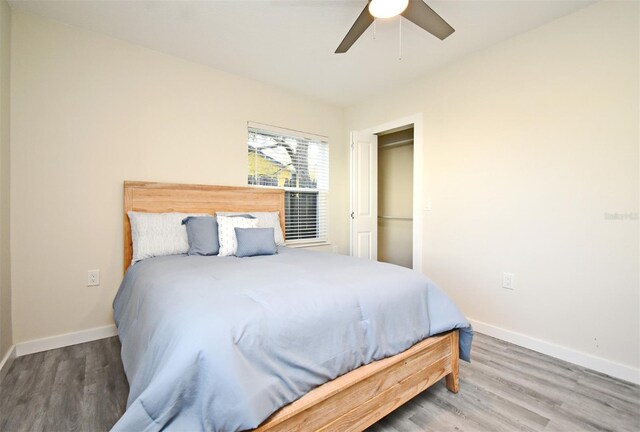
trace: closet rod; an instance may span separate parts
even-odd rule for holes
[[[408,145],[413,145],[414,140],[412,139],[407,139],[405,140],[397,141],[379,145],[379,149],[391,148],[396,147]]]
[[[378,218],[381,219],[400,220],[413,220],[413,218],[411,217],[403,217],[385,216],[380,216],[379,214]]]

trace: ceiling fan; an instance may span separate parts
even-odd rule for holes
[[[367,5],[358,17],[334,53],[345,53],[358,39],[377,18],[388,18],[400,15],[442,40],[452,34],[455,30],[431,8],[421,0],[368,0]]]

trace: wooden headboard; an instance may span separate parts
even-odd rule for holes
[[[275,189],[243,187],[178,184],[147,182],[124,181],[124,272],[130,266],[133,254],[130,223],[127,212],[132,211],[158,213],[167,212],[204,213],[213,214],[219,211],[238,211],[242,212],[279,211],[282,230],[285,234],[284,191]]]

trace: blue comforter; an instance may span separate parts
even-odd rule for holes
[[[122,346],[122,359],[130,387],[127,411],[114,427],[113,431],[181,430],[237,431],[256,427],[277,409],[295,400],[314,388],[364,364],[399,353],[426,337],[456,328],[460,329],[461,359],[469,359],[472,335],[471,326],[450,299],[422,274],[401,267],[343,256],[281,247],[277,255],[246,258],[188,256],[182,255],[147,259],[129,268],[114,302],[114,314]]]

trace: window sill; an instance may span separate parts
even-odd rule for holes
[[[316,242],[286,243],[285,245],[286,247],[297,248],[305,248],[314,247],[329,246],[332,244],[331,243],[327,241],[314,241]]]

